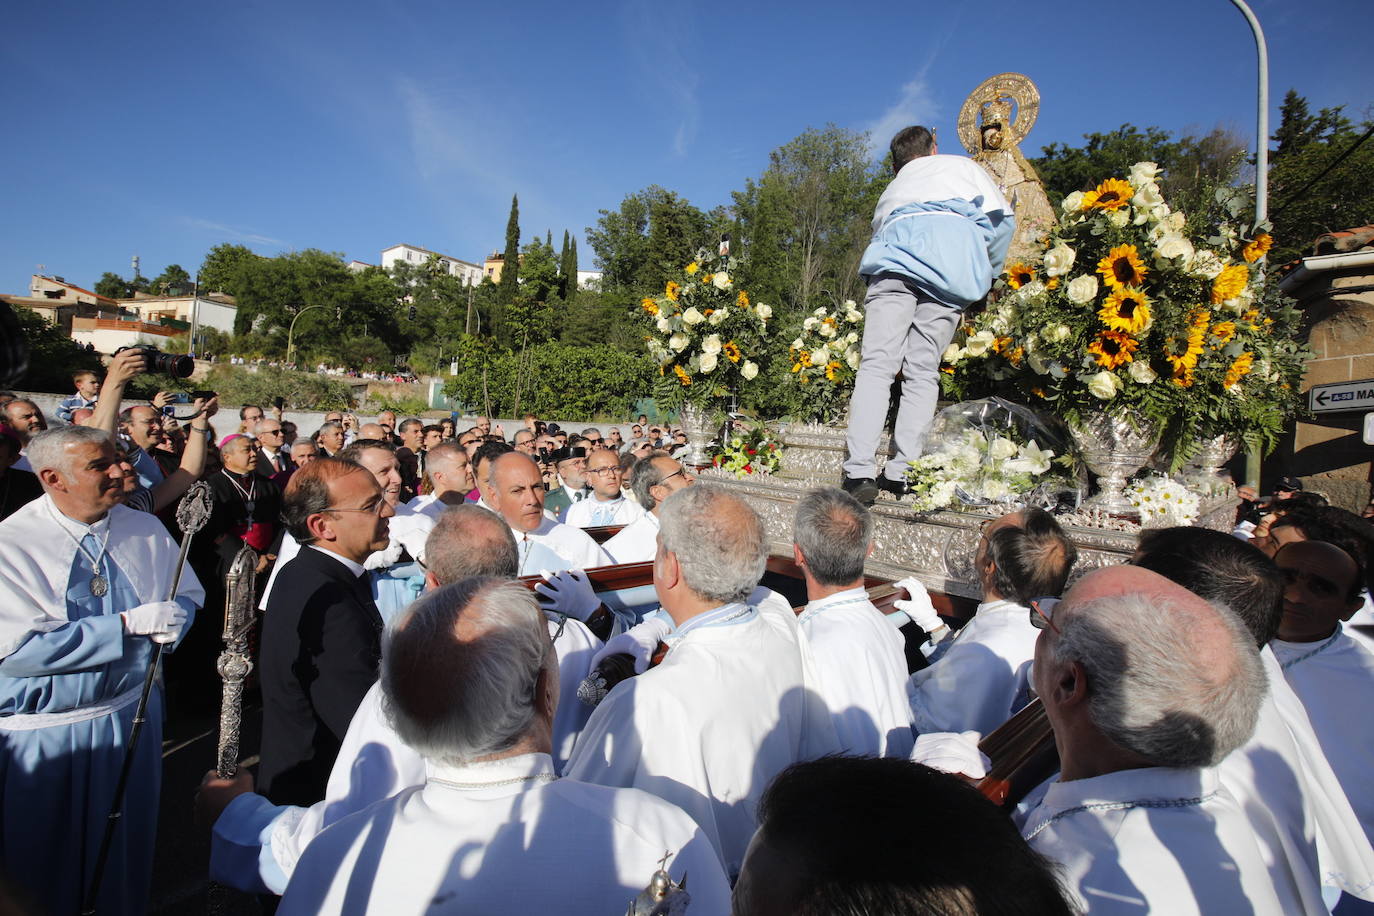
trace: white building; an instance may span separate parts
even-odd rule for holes
[[[214,328],[225,333],[233,334],[237,307],[233,297],[220,293],[210,293],[197,296],[163,297],[145,296],[118,300],[120,306],[127,311],[135,313],[141,321],[155,323],[164,319],[184,323],[188,328],[193,325],[197,328]]]
[[[142,321],[110,318],[94,318],[72,317],[71,339],[81,344],[91,344],[97,352],[109,354],[124,346],[151,346],[165,351],[172,338],[184,332],[176,328]]]
[[[482,266],[413,245],[401,244],[384,249],[381,254],[380,267],[389,270],[396,262],[405,262],[415,266],[422,266],[432,257],[437,258],[450,275],[457,277],[464,283],[470,285],[480,284],[483,275]]]
[[[599,271],[583,270],[577,270],[577,285],[579,289],[600,290],[603,272]]]

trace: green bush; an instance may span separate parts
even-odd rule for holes
[[[257,404],[263,406],[271,405],[276,397],[285,397],[287,409],[324,410],[352,407],[350,386],[342,381],[312,373],[299,372],[263,366],[256,371],[234,365],[216,365],[205,381],[192,384],[185,380],[178,383],[180,389],[211,389],[217,392],[221,403],[229,405]]]
[[[13,309],[28,346],[28,365],[26,373],[9,386],[21,390],[71,394],[74,390],[71,373],[82,368],[101,372],[101,361],[98,355],[86,350],[37,313],[25,307],[18,307]]]
[[[608,345],[574,346],[553,342],[542,343],[517,354],[496,349],[483,341],[468,337],[459,344],[458,375],[447,381],[444,392],[465,408],[495,415],[511,416],[525,412],[574,420],[592,421],[598,418],[621,418],[632,414],[639,400],[650,391],[657,370],[645,352],[624,350]]]

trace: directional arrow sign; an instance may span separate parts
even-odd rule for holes
[[[1310,389],[1310,409],[1315,413],[1323,413],[1368,410],[1374,408],[1374,378],[1347,382],[1315,386]]]

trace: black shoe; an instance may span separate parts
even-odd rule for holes
[[[846,476],[842,481],[842,489],[850,494],[863,505],[870,506],[875,502],[880,491],[878,484],[871,478],[850,478]]]
[[[884,474],[880,474],[876,481],[877,488],[884,492],[886,492],[899,499],[903,497],[907,491],[907,485],[905,481],[894,481],[890,479]]]

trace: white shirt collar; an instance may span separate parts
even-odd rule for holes
[[[59,509],[51,498],[45,494],[53,518],[67,531],[79,540],[88,533],[98,538],[104,537],[110,528],[110,512],[106,512],[102,518],[89,525],[80,522],[67,516]]]
[[[854,602],[858,600],[867,601],[867,591],[861,586],[841,591],[810,602],[806,605],[805,612],[813,613],[836,604]]]
[[[318,546],[314,544],[308,544],[306,546],[324,554],[338,562],[344,566],[356,577],[361,576],[365,571],[364,566],[327,549]]]
[[[541,752],[513,756],[461,765],[448,764],[431,760],[427,761],[429,784],[437,783],[447,789],[459,791],[489,791],[495,789],[507,789],[500,794],[513,794],[544,782],[554,781],[559,776],[551,756]]]

